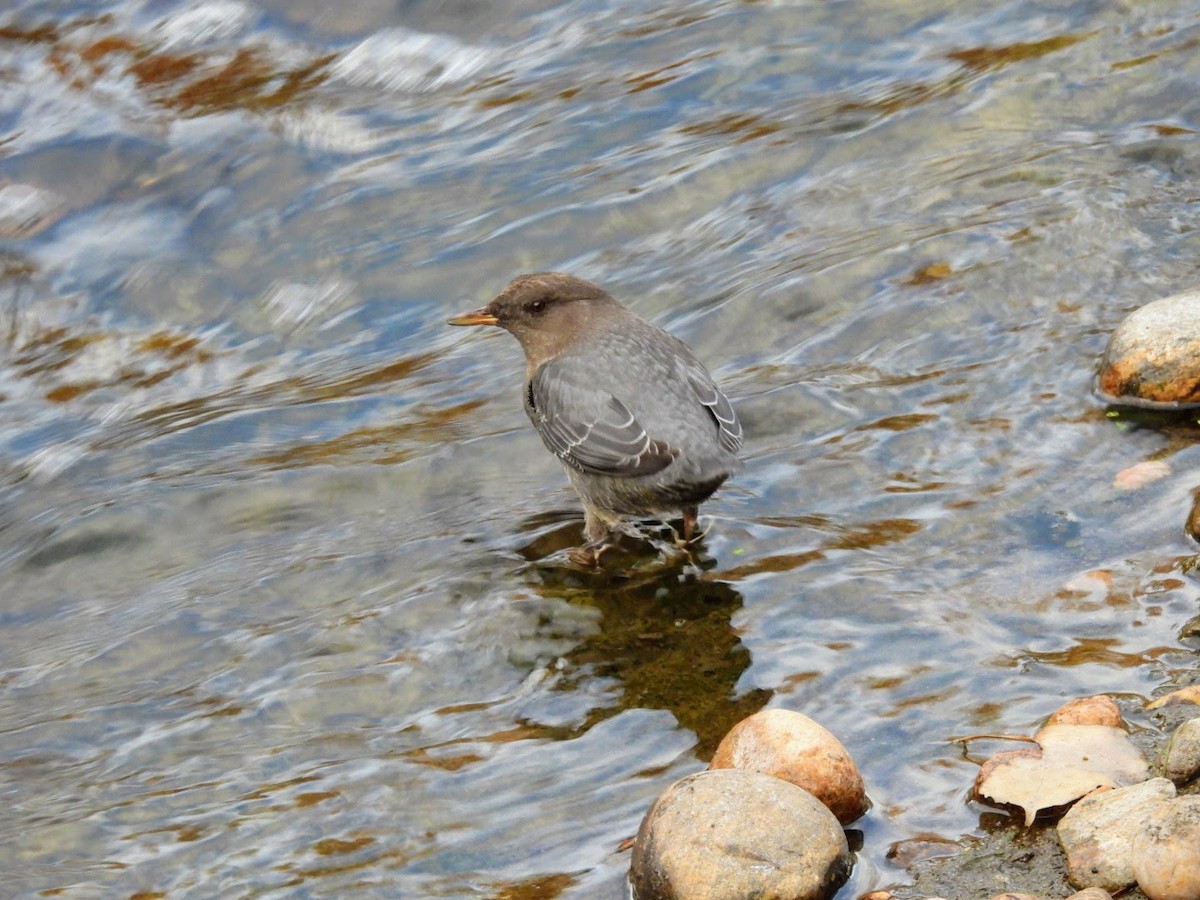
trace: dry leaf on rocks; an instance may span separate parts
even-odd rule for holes
[[[1051,724],[1042,728],[1034,737],[1040,749],[1026,749],[998,753],[982,767],[975,783],[975,796],[999,805],[1015,806],[1025,811],[1025,825],[1031,825],[1040,811],[1066,805],[1098,788],[1117,787],[1140,782],[1149,776],[1148,765],[1123,729],[1104,725]]]

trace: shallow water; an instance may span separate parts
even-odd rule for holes
[[[915,835],[971,835],[989,812],[967,798],[977,765],[946,738],[973,732],[1025,732],[1069,696],[1109,691],[1141,727],[1140,698],[1196,679],[1197,550],[1184,534],[1198,456],[1193,421],[1111,417],[1090,393],[1104,339],[1126,311],[1198,281],[1200,19],[1193,4],[657,2],[209,3],[21,3],[0,16],[0,629],[0,867],[12,896],[622,898],[630,837],[656,793],[702,765],[730,724],[766,704],[802,710],[836,733],[861,765],[873,801],[845,897],[906,879],[888,848]],[[692,344],[733,396],[747,429],[746,470],[704,508],[710,530],[694,561],[634,553],[608,576],[572,573],[554,553],[578,538],[578,506],[520,410],[520,352],[508,336],[444,327],[447,315],[480,305],[519,271],[562,268],[596,280]],[[1129,489],[1116,476],[1144,460],[1166,461],[1170,476]]]

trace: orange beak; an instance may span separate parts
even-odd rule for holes
[[[480,309],[456,315],[447,320],[448,325],[460,326],[497,325],[500,321],[484,307]]]

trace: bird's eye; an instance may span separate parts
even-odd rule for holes
[[[540,314],[546,309],[546,302],[543,300],[536,300],[529,304],[528,308],[531,313]]]

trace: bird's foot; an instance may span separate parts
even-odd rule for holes
[[[594,569],[600,568],[600,560],[603,553],[610,549],[612,545],[602,540],[597,541],[591,541],[583,545],[567,550],[567,559],[574,564],[585,568]]]
[[[691,548],[702,542],[709,532],[709,529],[692,532],[691,536],[681,535],[672,529],[675,546],[684,549]]]
[[[698,530],[699,521],[697,507],[684,508],[682,516],[683,531],[682,538],[672,527],[671,531],[677,547],[685,549],[689,548],[702,540],[707,533],[708,529]]]

